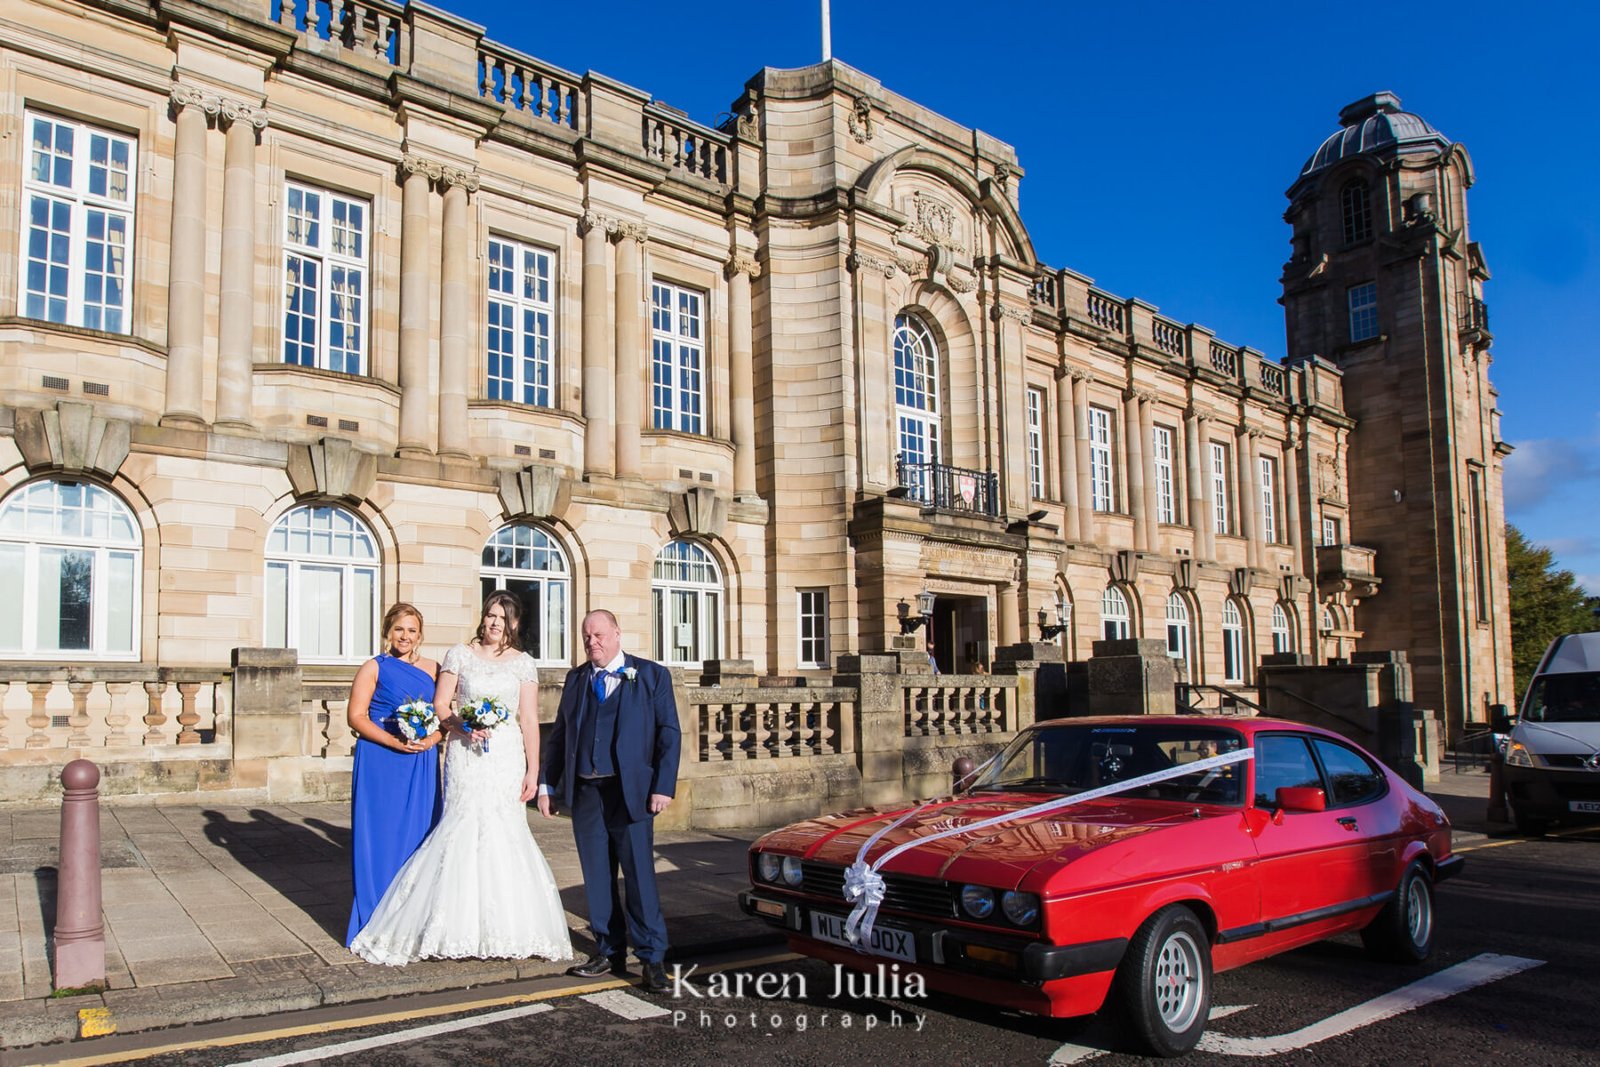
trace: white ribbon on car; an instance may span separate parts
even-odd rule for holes
[[[856,946],[870,939],[878,910],[884,898],[886,885],[879,871],[887,862],[905,851],[949,837],[979,831],[1004,823],[1049,813],[1074,805],[1142,788],[1168,780],[1253,759],[1253,748],[1244,748],[1046,802],[905,842],[887,851],[870,864],[865,861],[866,854],[881,838],[931,806],[931,801],[918,806],[877,831],[861,847],[854,863],[845,869],[843,893],[845,900],[854,905],[846,922],[845,937]],[[969,797],[947,803],[943,806],[979,802],[988,798]]]

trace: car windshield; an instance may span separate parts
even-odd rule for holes
[[[1528,721],[1546,723],[1587,723],[1600,722],[1600,672],[1575,672],[1541,676],[1535,680],[1529,691],[1524,717]]]
[[[972,787],[974,791],[1036,791],[1044,793],[1072,794],[1111,785],[1243,748],[1245,742],[1239,732],[1225,727],[1154,721],[1147,725],[1048,725],[1024,732],[995,760]],[[1191,803],[1235,804],[1240,802],[1245,774],[1243,762],[1185,774],[1138,789],[1130,795]]]

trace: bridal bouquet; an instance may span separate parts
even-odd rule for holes
[[[488,750],[489,740],[488,731],[510,719],[511,715],[508,709],[501,703],[490,696],[461,704],[458,711],[464,729],[468,734],[474,745],[484,751]],[[479,732],[483,733],[481,739],[473,735]]]
[[[439,722],[432,703],[420,698],[415,698],[397,706],[395,713],[395,722],[400,735],[409,741],[420,740],[439,729]]]

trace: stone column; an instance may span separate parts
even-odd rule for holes
[[[1073,371],[1072,376],[1072,393],[1075,416],[1078,489],[1080,505],[1078,509],[1079,521],[1079,540],[1084,543],[1093,543],[1095,539],[1095,523],[1091,477],[1087,382],[1092,381],[1092,375],[1087,372]]]
[[[1079,496],[1077,472],[1076,417],[1073,401],[1074,374],[1063,367],[1058,374],[1056,384],[1059,482],[1065,511],[1063,535],[1066,540],[1078,540],[1080,528],[1079,509],[1084,505]]]
[[[615,407],[616,429],[616,472],[619,477],[638,478],[641,474],[641,448],[643,425],[643,403],[646,391],[643,373],[645,305],[640,282],[641,247],[649,235],[643,224],[623,223],[618,226],[616,236],[615,326],[614,331],[616,351]]]
[[[438,451],[440,455],[463,459],[469,458],[468,403],[470,370],[469,323],[471,317],[469,267],[470,224],[468,209],[469,193],[477,189],[477,176],[446,168],[443,177],[445,188],[443,200],[440,304],[440,342]]]
[[[170,95],[176,122],[168,297],[168,345],[163,422],[203,426],[202,391],[205,295],[206,109],[216,110],[217,102],[189,86],[177,86]]]
[[[1141,404],[1138,393],[1130,389],[1124,394],[1123,435],[1129,515],[1133,518],[1134,547],[1139,550],[1149,550],[1149,545],[1145,492],[1144,449],[1139,428],[1141,424],[1140,411]]]
[[[428,359],[430,312],[429,290],[431,281],[427,255],[430,242],[430,188],[432,180],[443,171],[439,164],[408,155],[402,162],[402,221],[399,301],[399,385],[401,393],[399,420],[399,454],[406,456],[428,456],[432,451],[428,431],[429,400]]]
[[[1196,558],[1209,559],[1214,558],[1214,518],[1209,496],[1209,445],[1208,434],[1209,420],[1192,407],[1185,413],[1185,448],[1187,461],[1189,522],[1194,533],[1194,554]]]
[[[1022,641],[1019,594],[1018,588],[1014,583],[1000,586],[997,601],[998,644],[1002,646],[1014,645]]]
[[[1247,563],[1252,568],[1260,566],[1260,550],[1263,534],[1260,511],[1259,484],[1254,453],[1254,434],[1241,423],[1236,432],[1236,480],[1239,499],[1239,533],[1246,539]]]
[[[1304,548],[1301,542],[1301,524],[1298,461],[1298,433],[1291,427],[1283,446],[1280,462],[1281,477],[1283,482],[1283,505],[1286,543],[1291,547],[1296,568],[1303,572],[1307,569]]]
[[[729,284],[729,336],[731,433],[734,450],[734,498],[757,496],[756,478],[752,303],[752,279],[760,274],[760,264],[750,255],[735,254],[726,267]]]
[[[1023,445],[1026,421],[1026,365],[1025,342],[1027,325],[1032,321],[1032,308],[997,303],[990,314],[995,322],[998,353],[996,382],[999,398],[997,425],[991,427],[988,436],[991,446],[1001,449],[997,466],[1002,470],[1006,514],[1026,513],[1030,507],[1028,484],[1026,449]]]
[[[1138,431],[1144,455],[1144,508],[1146,535],[1146,544],[1149,549],[1159,548],[1159,516],[1158,511],[1153,428],[1155,394],[1146,392],[1140,394]]]
[[[580,220],[579,226],[582,237],[582,318],[581,322],[582,380],[582,410],[586,421],[584,471],[585,477],[598,476],[611,477],[614,473],[614,433],[612,400],[615,386],[615,368],[608,310],[607,219],[589,211]]]
[[[252,409],[255,309],[254,295],[256,186],[255,175],[257,136],[269,121],[264,111],[243,105],[223,104],[222,119],[226,122],[225,157],[216,390],[216,424],[233,431],[254,431]]]

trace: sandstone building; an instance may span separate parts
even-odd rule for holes
[[[1284,364],[1040,261],[1017,205],[1024,169],[1009,145],[933,113],[841,63],[757,73],[713,130],[602,74],[561,71],[434,7],[366,1],[191,0],[17,0],[0,21],[0,557],[0,739],[11,750],[79,743],[38,667],[103,665],[111,704],[228,661],[236,648],[295,648],[305,668],[335,682],[375,650],[383,605],[404,598],[424,610],[432,648],[469,635],[485,590],[511,588],[527,605],[526,646],[551,669],[579,657],[578,622],[590,606],[616,610],[632,647],[674,665],[749,659],[764,675],[825,676],[839,654],[884,649],[926,592],[939,670],[959,674],[1060,619],[1065,656],[1082,659],[1103,635],[1163,638],[1188,682],[1248,692],[1262,655],[1295,654],[1319,662],[1367,647],[1405,650],[1418,666],[1416,700],[1460,727],[1510,695],[1499,443],[1482,290],[1488,268],[1466,229],[1467,154],[1384,93],[1353,106],[1289,189],[1294,251],[1283,276],[1290,356]],[[100,736],[134,738],[128,711],[113,711]]]

